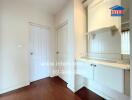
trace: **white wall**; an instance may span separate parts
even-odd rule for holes
[[[75,41],[76,55],[75,53],[76,59],[77,59],[81,57],[86,55],[86,8],[84,8],[81,2],[81,0],[74,0],[74,21],[75,35]]]
[[[84,8],[81,2],[81,0],[74,0],[74,21],[75,37],[75,58],[77,62],[77,59],[83,56],[86,56],[86,8]],[[83,82],[84,80],[83,78],[79,78],[79,76],[75,73],[75,91],[77,91],[77,88],[80,88],[84,85],[81,85],[85,82]],[[75,72],[76,72],[77,63],[76,61],[75,68]]]
[[[2,4],[0,0],[0,38],[1,36],[1,15],[2,13],[1,14],[2,6],[1,4]],[[0,50],[0,67],[1,65],[1,48]],[[0,70],[0,76],[2,76],[2,70]],[[1,37],[0,39],[0,49],[1,47]],[[1,77],[0,80],[0,84],[2,80],[2,79]],[[0,85],[1,86],[1,83]],[[0,89],[1,91],[1,88]]]
[[[86,25],[86,19],[85,10],[82,5],[80,0],[72,0],[61,10],[62,11],[57,14],[56,15],[55,19],[56,27],[59,26],[66,21],[68,21],[68,28],[69,40],[67,42],[69,46],[69,51],[70,51],[68,55],[70,56],[69,60],[70,66],[68,66],[68,71],[67,78],[70,80],[66,83],[68,83],[68,87],[73,91],[75,91],[75,85],[74,87],[75,83],[75,59],[76,59],[82,56],[86,53],[85,42]]]
[[[130,32],[131,30],[130,39],[130,50],[131,48],[130,53],[131,56],[130,57],[130,62],[131,68],[130,72],[131,76],[130,75],[131,83],[131,87],[130,85],[131,91],[131,100],[132,100],[132,8],[131,3],[132,5],[132,0],[129,1],[130,11],[129,9],[130,13]]]
[[[85,51],[85,45],[83,45],[84,41],[85,25],[85,17],[84,10],[79,0],[70,0],[61,11],[57,14],[56,13],[55,20],[51,15],[46,12],[31,6],[23,2],[15,0],[1,0],[2,2],[2,13],[1,11],[2,17],[1,27],[2,29],[0,33],[1,33],[1,51],[2,57],[1,68],[2,74],[1,72],[0,83],[0,93],[2,93],[21,87],[29,84],[29,51],[28,53],[29,47],[29,43],[28,45],[29,40],[29,36],[30,28],[28,22],[32,22],[38,24],[49,26],[54,32],[54,19],[55,21],[55,27],[57,27],[66,21],[68,21],[68,26],[69,42],[68,40],[69,48],[69,57],[70,55],[69,62],[70,64],[72,64],[67,67],[68,73],[67,77],[69,81],[68,82],[68,87],[72,90],[74,91],[74,84],[75,78],[74,73],[75,69],[75,65],[74,60],[75,62],[75,57],[81,56]],[[52,62],[53,61],[54,62],[55,57],[54,59],[55,54],[53,54]],[[53,42],[56,43],[54,42],[55,36],[55,34],[53,34]],[[51,70],[54,72],[58,68],[52,68],[55,70]],[[55,49],[54,44],[53,49],[54,51]],[[77,42],[76,46],[75,42]],[[80,21],[77,20],[80,19]],[[53,73],[52,76],[54,76]]]
[[[28,22],[32,22],[50,27],[53,32],[53,17],[49,14],[46,12],[31,6],[23,2],[20,1],[22,0],[3,0],[2,3],[2,11],[0,14],[2,14],[1,19],[1,24],[2,26],[0,28],[2,29],[0,33],[1,35],[0,39],[1,41],[1,46],[2,60],[0,68],[1,72],[2,72],[0,76],[0,93],[3,93],[20,87],[29,84],[29,50],[28,52],[29,48],[29,26]],[[19,47],[19,45],[21,46],[23,47]]]
[[[59,13],[56,14],[55,19],[55,24],[56,28],[57,28],[67,21],[68,23],[68,39],[67,41],[69,50],[68,51],[67,55],[69,59],[68,58],[69,62],[68,60],[69,65],[67,67],[67,71],[64,72],[68,72],[67,73],[65,77],[67,81],[68,79],[67,84],[68,82],[68,86],[73,92],[74,90],[74,49],[75,51],[74,44],[74,4],[73,0],[70,0]]]

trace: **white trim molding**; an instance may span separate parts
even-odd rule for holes
[[[14,90],[16,90],[23,87],[30,85],[30,82],[20,82],[20,84],[15,85],[11,87],[9,87],[5,89],[0,91],[0,94],[2,94],[13,91]]]

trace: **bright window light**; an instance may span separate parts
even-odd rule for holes
[[[123,31],[121,35],[121,54],[128,54],[129,56],[130,52],[130,31],[128,29],[127,31]]]

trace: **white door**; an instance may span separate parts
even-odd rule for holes
[[[68,45],[68,25],[66,24],[64,25],[58,29],[57,34],[58,32],[58,63],[59,75],[63,80],[67,81],[67,69],[68,55],[68,48],[69,50]]]
[[[31,65],[30,72],[31,70],[30,81],[32,82],[40,79],[45,78],[50,76],[49,59],[50,55],[50,32],[48,28],[42,28],[34,26],[32,26],[31,37],[31,42],[30,40],[31,48],[30,52],[31,60]]]

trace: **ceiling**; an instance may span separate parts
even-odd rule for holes
[[[40,8],[49,12],[53,14],[57,13],[69,0],[25,0],[26,2],[36,7]]]

